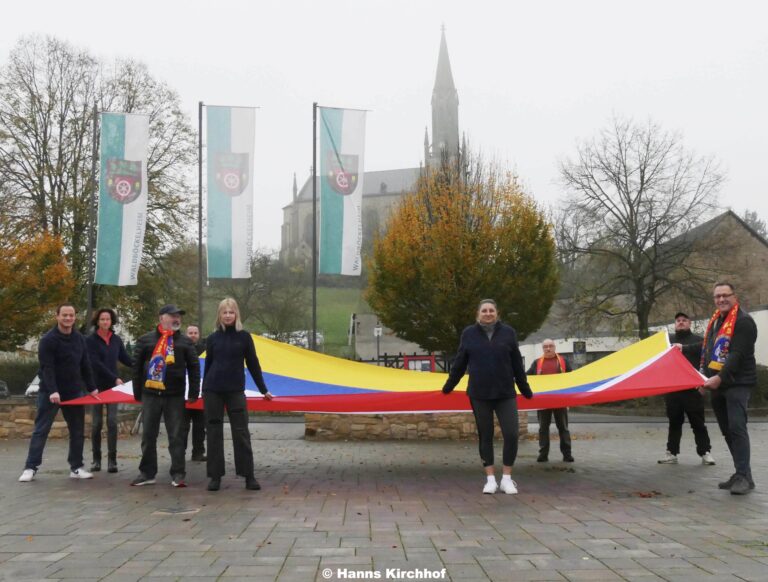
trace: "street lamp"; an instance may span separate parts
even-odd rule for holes
[[[380,321],[376,321],[378,322],[374,328],[374,335],[376,339],[377,359],[377,366],[380,365],[380,339],[382,335],[382,327]]]

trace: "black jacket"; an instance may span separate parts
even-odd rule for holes
[[[71,400],[84,395],[85,391],[90,392],[96,389],[84,336],[74,329],[70,334],[63,334],[56,326],[45,334],[39,343],[38,354],[40,366],[38,373],[40,380],[40,392],[48,395],[58,392],[62,401]]]
[[[487,400],[517,397],[514,387],[516,383],[521,394],[528,398],[533,396],[528,383],[514,328],[497,321],[490,340],[480,325],[476,323],[463,330],[458,353],[453,363],[448,379],[442,389],[445,394],[452,391],[469,368],[468,396],[474,399]]]
[[[710,377],[718,374],[721,378],[721,384],[720,389],[726,389],[735,386],[744,386],[751,387],[756,385],[757,379],[755,352],[755,345],[757,337],[757,327],[752,317],[746,312],[739,308],[725,364],[719,372],[707,367],[712,359],[708,349],[704,359],[704,368],[702,372],[705,376]],[[695,344],[683,345],[683,352],[688,358],[690,354],[701,354],[702,340]]]
[[[267,393],[267,389],[251,335],[245,330],[238,331],[232,326],[227,326],[224,331],[217,330],[207,338],[203,388],[203,392],[236,392],[245,390],[245,373],[243,364],[244,362],[261,394]]]
[[[689,345],[695,345],[698,347],[697,351],[689,350],[684,350],[683,353],[691,365],[698,370],[700,366],[700,353],[703,337],[697,335],[688,330],[669,334],[669,341],[673,344],[678,343],[684,346]]]
[[[133,367],[133,361],[125,349],[122,339],[118,335],[113,333],[108,344],[96,331],[85,338],[94,377],[94,381],[100,392],[115,387],[118,378],[117,367],[118,360],[128,367]]]
[[[160,333],[156,329],[140,337],[137,341],[134,352],[133,385],[134,398],[140,402],[142,394],[146,392],[163,396],[184,396],[188,374],[189,388],[189,399],[195,399],[199,397],[200,389],[200,366],[198,356],[194,345],[188,337],[177,331],[173,334],[174,348],[174,363],[167,368],[164,384],[166,390],[157,390],[145,387],[149,363],[155,347],[160,337]]]

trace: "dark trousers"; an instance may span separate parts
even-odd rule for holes
[[[103,410],[106,406],[107,412],[107,436],[108,456],[109,460],[116,461],[116,451],[118,430],[117,421],[117,404],[108,404],[106,405],[96,405],[92,407],[92,426],[91,435],[93,460],[101,462],[102,452],[101,446],[103,423]]]
[[[669,422],[667,449],[673,455],[679,455],[683,427],[686,414],[693,431],[697,452],[700,457],[711,450],[711,443],[705,423],[705,414],[704,399],[697,389],[669,393],[665,395],[666,412]]]
[[[182,437],[185,401],[183,396],[158,396],[145,391],[142,395],[142,419],[143,427],[141,447],[142,453],[139,469],[144,476],[154,478],[158,472],[157,451],[157,441],[161,418],[164,422],[168,438],[168,448],[171,458],[171,464],[170,473],[172,477],[185,477],[185,444]]]
[[[205,455],[205,441],[206,437],[205,422],[205,417],[204,410],[190,409],[185,409],[184,426],[183,436],[185,447],[185,452],[188,447],[190,428],[192,435],[192,449],[191,454],[193,458]]]
[[[241,391],[235,392],[215,392],[207,391],[204,396],[204,406],[206,422],[208,455],[207,460],[207,474],[209,478],[217,479],[225,474],[223,421],[225,408],[230,424],[233,444],[236,475],[247,477],[254,476],[254,463],[248,423],[249,422],[245,393]]]
[[[752,477],[750,462],[750,442],[747,427],[748,418],[747,413],[748,404],[751,393],[751,387],[745,386],[734,386],[724,390],[718,390],[712,391],[712,407],[723,435],[733,459],[736,473],[746,477],[751,481]]]
[[[572,448],[571,441],[571,436],[568,427],[568,413],[567,408],[559,408],[555,409],[547,409],[537,411],[539,426],[539,453],[544,456],[548,456],[550,448],[550,428],[552,417],[554,417],[560,440],[560,448],[561,452],[564,457],[570,456]]]
[[[512,467],[516,458],[518,447],[519,424],[516,398],[509,398],[490,400],[470,399],[476,422],[479,441],[479,451],[482,463],[485,467],[494,465],[494,449],[493,445],[494,427],[494,411],[499,422],[503,438],[503,465]]]
[[[84,431],[85,412],[83,406],[61,406],[50,402],[48,394],[39,391],[37,399],[37,411],[27,459],[25,465],[25,469],[32,469],[36,471],[42,462],[43,451],[49,434],[58,411],[61,410],[69,430],[69,445],[68,460],[71,470],[77,470],[83,466]]]

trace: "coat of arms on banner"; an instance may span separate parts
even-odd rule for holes
[[[334,191],[342,195],[349,195],[356,189],[358,182],[358,155],[353,155],[341,154],[337,155],[329,154],[327,168],[328,166],[327,178],[328,182]]]
[[[111,197],[120,204],[129,204],[138,198],[142,191],[142,162],[113,158],[107,160],[106,179],[107,189]]]
[[[249,154],[245,153],[220,152],[215,154],[214,159],[214,168],[216,185],[219,191],[230,196],[234,197],[242,194],[248,184]]]

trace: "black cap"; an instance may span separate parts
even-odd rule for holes
[[[679,311],[675,314],[674,318],[675,320],[679,317],[685,317],[685,318],[690,320],[691,318],[685,313],[681,311]]]
[[[185,315],[185,311],[180,309],[174,304],[167,304],[160,308],[159,315],[168,314],[174,315],[176,314],[181,315]]]

